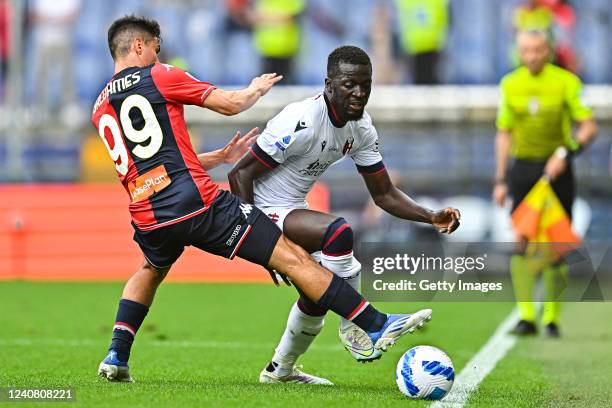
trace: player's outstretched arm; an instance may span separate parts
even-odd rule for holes
[[[252,204],[254,203],[253,188],[253,181],[271,169],[258,160],[255,155],[251,153],[243,156],[228,174],[228,178],[230,187],[232,193],[240,197],[247,202]]]
[[[258,99],[266,94],[272,87],[275,84],[281,80],[282,76],[275,73],[268,73],[254,78],[248,87],[240,90],[232,91],[228,91],[218,88],[213,90],[210,94],[204,101],[202,106],[224,115],[228,116],[235,115],[248,109],[256,103]]]
[[[439,211],[433,211],[421,206],[396,187],[393,184],[386,169],[374,174],[363,174],[364,181],[376,205],[392,215],[402,219],[432,224],[442,233],[451,233],[459,227],[460,214],[459,211],[453,208],[445,208]]]
[[[259,135],[257,126],[248,132],[243,138],[239,130],[230,141],[224,148],[205,153],[198,154],[198,158],[202,166],[206,171],[222,164],[233,164],[246,153],[257,137]]]

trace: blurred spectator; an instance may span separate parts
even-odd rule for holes
[[[401,46],[409,59],[414,84],[436,84],[440,83],[438,66],[440,55],[446,44],[449,22],[449,9],[448,0],[396,0],[400,27]]]
[[[10,41],[11,19],[10,0],[0,0],[0,102],[4,101],[5,95],[5,90],[6,78],[8,67],[8,63],[10,52]]]
[[[301,32],[299,18],[305,7],[305,0],[257,0],[255,4],[254,22],[254,39],[256,47],[262,58],[262,72],[273,72],[283,75],[283,84],[293,84],[295,80],[294,75],[293,61],[300,48]]]
[[[33,29],[35,54],[37,58],[35,85],[35,94],[34,98],[40,115],[46,115],[61,108],[68,111],[75,106],[75,87],[73,66],[74,62],[72,52],[73,27],[79,15],[81,4],[80,0],[35,0],[31,2],[30,13],[30,21]],[[58,84],[60,96],[61,105],[51,102],[49,85]],[[54,81],[51,73],[59,73],[59,80]]]
[[[573,45],[573,41],[576,24],[576,17],[573,7],[564,0],[547,0],[554,14],[554,23],[553,32],[555,44],[555,60],[556,64],[574,73],[579,73],[579,62]]]
[[[573,35],[576,23],[575,13],[572,7],[564,0],[530,0],[516,7],[514,18],[514,27],[517,32],[529,30],[545,31],[549,34],[550,44],[553,51],[553,63],[572,72],[577,73],[579,69],[578,61],[573,46]],[[518,65],[518,57],[514,51],[513,59],[516,65]]]
[[[223,83],[230,85],[242,85],[251,79],[254,76],[260,75],[261,71],[259,65],[259,56],[255,50],[252,36],[254,17],[253,0],[224,0],[225,8],[222,25],[222,37],[219,44],[222,48],[224,56],[223,77]],[[238,61],[249,61],[249,64],[235,63]]]
[[[253,17],[252,15],[251,2],[250,0],[225,0],[226,12],[227,10],[226,19],[226,25],[225,29],[227,33],[246,31],[250,31]]]
[[[525,31],[532,30],[545,31],[551,33],[554,20],[554,15],[551,9],[541,0],[528,0],[516,7],[514,14],[513,25],[516,31]]]
[[[400,81],[400,70],[397,69],[393,59],[393,46],[392,17],[390,7],[383,1],[378,0],[375,3],[372,13],[372,18],[370,35],[372,52],[371,53],[375,69],[373,71],[374,81],[378,84],[392,84]]]

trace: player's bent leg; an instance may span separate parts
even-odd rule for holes
[[[360,291],[360,279],[361,265],[353,255],[353,230],[346,220],[340,217],[329,224],[321,240],[321,253],[320,257],[321,265],[343,279],[357,291]],[[356,325],[342,317],[338,333],[340,340],[345,348],[357,361],[364,362],[378,360],[383,353],[376,349],[368,336]]]
[[[262,373],[262,376],[267,376],[266,371],[273,371],[275,375],[281,376],[290,374],[298,358],[305,353],[323,327],[324,319],[327,309],[321,308],[300,292],[300,297],[289,313],[286,328],[270,362]],[[324,213],[303,209],[294,209],[288,212],[284,212],[280,209],[273,209],[270,214],[271,219],[284,230],[287,237],[308,251],[316,251],[319,256],[320,243],[329,223],[333,221],[334,217]]]
[[[113,336],[107,355],[98,366],[98,375],[110,381],[123,382],[133,382],[128,363],[132,345],[137,332],[148,312],[157,288],[169,271],[170,267],[156,268],[145,259],[144,263],[134,275],[127,282],[120,301],[113,329]]]
[[[137,302],[150,307],[157,289],[164,279],[169,271],[171,267],[164,267],[162,268],[153,266],[150,262],[145,259],[142,265],[137,272],[133,274],[125,285],[122,295],[122,299],[128,299],[132,301]]]
[[[328,309],[352,322],[365,331],[377,349],[384,351],[401,336],[415,329],[431,318],[431,309],[426,309],[413,314],[389,315],[380,312],[366,301],[358,292],[342,279],[316,263],[306,251],[284,236],[272,221],[264,216],[256,216],[249,233],[237,254],[243,258],[275,270],[290,278],[303,294],[323,309]],[[248,211],[264,215],[261,211],[251,206]],[[263,243],[267,245],[266,251],[257,250]]]
[[[365,331],[377,350],[386,351],[388,347],[394,344],[397,339],[407,333],[410,333],[431,319],[432,309],[424,309],[412,314],[396,314],[386,315],[378,311],[347,283],[341,278],[333,274],[313,261],[305,251],[283,236],[279,240],[270,260],[270,266],[280,272],[289,276],[302,292],[320,307],[329,309],[352,322]]]

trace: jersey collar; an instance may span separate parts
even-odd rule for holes
[[[342,120],[327,97],[327,96],[324,92],[323,94],[324,100],[326,104],[328,116],[330,120],[334,127],[339,128],[341,128],[345,126],[346,122]]]

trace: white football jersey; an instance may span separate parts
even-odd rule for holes
[[[254,195],[255,205],[262,207],[303,208],[306,196],[316,181],[329,166],[347,156],[351,157],[360,172],[369,174],[378,172],[384,168],[379,150],[378,136],[370,117],[365,110],[361,120],[349,121],[342,127],[335,127],[328,116],[328,109],[323,95],[321,95],[288,105],[269,122],[253,147],[252,152],[258,160],[271,169],[254,182]]]

